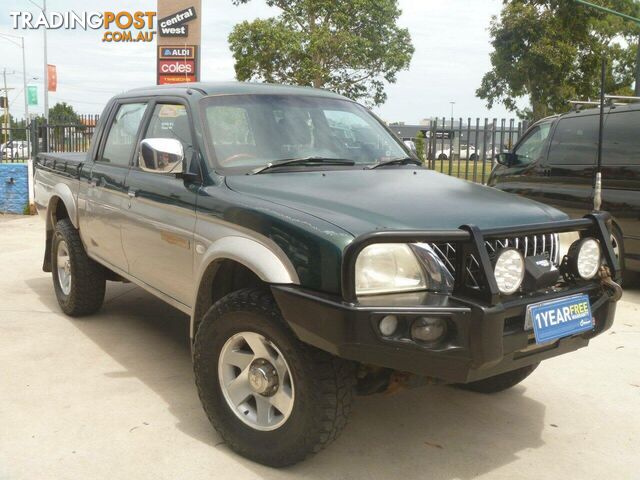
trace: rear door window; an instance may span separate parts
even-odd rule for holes
[[[594,165],[596,161],[598,138],[599,118],[596,114],[587,116],[563,118],[558,123],[552,140],[548,158],[548,163],[552,165]]]
[[[602,161],[604,165],[640,165],[640,143],[637,137],[640,127],[640,111],[629,111],[625,112],[620,112],[610,113],[607,118],[604,133]]]
[[[146,109],[147,103],[131,103],[120,105],[111,125],[103,150],[102,157],[97,160],[119,166],[128,166],[132,156],[136,143],[139,128]]]

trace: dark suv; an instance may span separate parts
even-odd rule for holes
[[[518,194],[556,207],[574,218],[579,218],[592,210],[599,126],[599,109],[595,108],[546,118],[532,125],[510,153],[502,154],[498,157],[498,164],[492,172],[488,184],[502,190]],[[602,209],[610,212],[613,217],[613,247],[620,259],[621,267],[629,271],[640,271],[640,143],[640,103],[606,108],[602,161]]]

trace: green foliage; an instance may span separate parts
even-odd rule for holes
[[[229,37],[229,43],[235,62],[236,78],[241,81],[251,80],[326,88],[371,105],[381,105],[387,97],[384,91],[385,83],[394,83],[398,72],[408,68],[414,51],[408,30],[397,26],[396,22],[401,13],[396,0],[352,0],[348,1],[322,0],[266,0],[267,5],[278,8],[282,11],[277,17],[243,22],[235,26]],[[251,0],[232,0],[235,5],[247,3]]]
[[[422,131],[419,131],[414,141],[416,149],[416,153],[419,159],[424,162],[425,158],[425,140],[426,136],[424,131],[420,130]]]
[[[490,30],[494,50],[491,55],[492,69],[486,73],[476,94],[486,100],[489,108],[500,102],[523,118],[536,119],[568,109],[567,100],[578,99],[599,98],[600,64],[603,57],[608,59],[606,93],[631,94],[630,88],[634,78],[635,56],[639,27],[634,23],[609,14],[603,13],[576,3],[572,0],[506,0],[500,16],[492,19]],[[640,12],[640,5],[632,0],[599,0],[599,4],[636,17]],[[518,110],[517,101],[526,96],[530,99],[530,107]]]
[[[65,102],[59,102],[49,109],[49,122],[51,125],[72,124],[76,125],[81,123],[80,118],[71,105],[70,105]]]

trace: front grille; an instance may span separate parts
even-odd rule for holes
[[[560,253],[559,236],[556,232],[549,234],[544,234],[485,241],[486,248],[490,256],[499,250],[505,248],[514,248],[520,251],[524,257],[539,255],[546,255],[558,268],[560,261]],[[452,243],[433,243],[431,246],[451,275],[455,278],[456,252],[456,245]],[[480,285],[481,272],[479,263],[474,255],[469,255],[465,262],[467,271],[467,286],[473,288],[478,289]]]

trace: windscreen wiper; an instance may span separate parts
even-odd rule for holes
[[[265,165],[252,170],[251,174],[258,174],[271,169],[284,166],[303,165],[343,165],[350,166],[355,165],[355,161],[351,160],[332,158],[313,156],[305,157],[286,159],[271,162]]]
[[[379,162],[367,168],[373,169],[390,165],[405,165],[410,163],[421,166],[424,164],[417,159],[410,157],[398,157],[400,158],[395,158]]]

